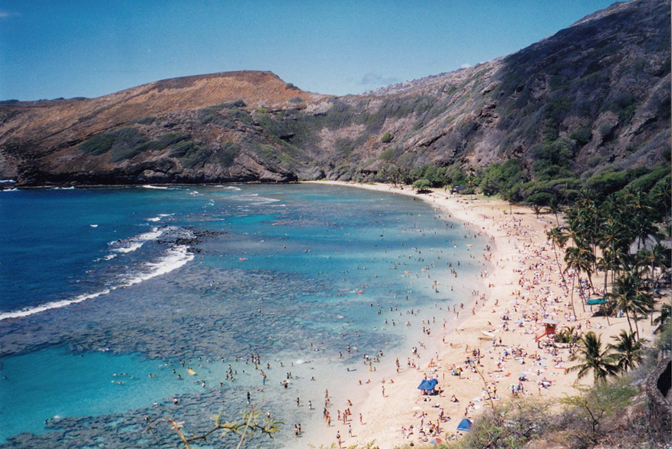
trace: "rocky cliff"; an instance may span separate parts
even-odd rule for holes
[[[337,97],[304,92],[269,72],[233,72],[163,80],[94,99],[80,99],[0,103],[0,177],[16,179],[21,185],[45,185],[57,183],[107,184],[161,182],[213,182],[238,181],[283,182],[315,178],[386,180],[394,170],[408,170],[428,164],[477,168],[516,157],[528,177],[590,176],[608,167],[615,169],[649,166],[669,161],[670,135],[670,4],[668,0],[637,0],[612,5],[517,53],[470,68],[382,88],[362,95]]]

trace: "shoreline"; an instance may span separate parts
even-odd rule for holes
[[[566,369],[577,362],[568,362],[568,350],[557,349],[551,354],[549,349],[538,346],[534,338],[543,333],[542,318],[550,318],[559,321],[558,330],[566,326],[575,326],[601,334],[603,343],[628,325],[625,318],[612,318],[609,326],[604,317],[593,317],[589,307],[583,311],[580,298],[575,293],[576,320],[571,320],[570,292],[562,286],[552,247],[547,244],[545,232],[556,224],[554,217],[547,215],[535,216],[531,210],[499,200],[468,195],[458,196],[437,189],[425,194],[418,194],[407,185],[402,189],[385,184],[359,184],[334,181],[308,181],[307,183],[350,187],[415,197],[434,205],[471,230],[479,232],[492,242],[489,267],[493,270],[482,280],[487,288],[484,301],[479,297],[471,315],[458,322],[452,331],[438,332],[427,338],[432,346],[440,346],[438,360],[430,365],[427,351],[421,351],[423,358],[418,359],[418,369],[402,367],[393,384],[385,383],[384,394],[372,385],[353,412],[352,437],[348,437],[348,425],[340,423],[324,432],[324,438],[316,444],[332,444],[338,430],[345,445],[364,444],[374,440],[382,448],[391,448],[411,444],[425,444],[435,438],[428,431],[431,424],[439,424],[441,433],[456,434],[457,425],[463,417],[476,418],[490,405],[485,401],[491,393],[497,405],[505,402],[514,395],[540,397],[548,401],[575,393],[576,374],[566,374]],[[425,376],[437,378],[444,393],[434,396],[422,396],[416,386]],[[476,349],[480,352],[478,373],[469,369],[465,362]],[[641,320],[642,335],[649,335],[652,329],[647,320]],[[450,374],[453,366],[465,369],[459,377]],[[597,272],[594,276],[595,285],[602,285],[603,274]],[[438,422],[440,408],[450,420]],[[363,412],[364,424],[354,418]],[[519,382],[520,373],[525,373],[527,379]],[[460,402],[450,402],[453,394]],[[515,391],[517,385],[523,387],[522,391]],[[423,425],[427,433],[419,433]],[[490,336],[497,338],[495,346]],[[582,384],[593,382],[586,378]]]

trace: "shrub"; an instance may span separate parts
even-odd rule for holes
[[[574,156],[574,143],[566,139],[547,139],[535,147],[533,154],[535,161],[533,164],[533,170],[537,178],[541,180],[547,180],[562,177],[572,176],[568,169]]]
[[[670,175],[670,167],[660,166],[651,172],[638,177],[629,183],[628,186],[633,188],[636,190],[640,190],[648,192],[662,179]]]
[[[127,127],[116,130],[113,134],[115,139],[113,144],[110,150],[112,155],[110,157],[113,162],[118,162],[122,160],[129,159],[144,151],[146,148],[143,144],[147,143],[147,138],[141,132],[134,128]]]
[[[599,194],[605,196],[620,190],[628,184],[628,177],[626,172],[614,172],[605,170],[597,173],[587,180],[587,186],[595,191]]]
[[[82,143],[77,147],[83,152],[91,155],[96,156],[104,154],[109,151],[114,143],[115,139],[114,135],[110,134],[100,134],[95,136]]]
[[[524,175],[521,168],[520,160],[516,159],[511,159],[503,163],[495,163],[488,166],[484,173],[480,182],[480,188],[485,195],[493,195],[509,189],[514,185],[524,180]]]
[[[612,132],[615,127],[615,124],[606,122],[602,124],[598,127],[598,131],[599,131],[602,137],[607,137]]]
[[[579,144],[584,145],[591,141],[592,136],[592,132],[590,128],[586,126],[582,126],[570,134],[570,138],[576,140]]]
[[[111,151],[110,157],[113,162],[117,162],[125,159],[129,159],[148,148],[144,145],[147,141],[146,137],[141,132],[134,128],[126,127],[95,136],[80,144],[78,147],[82,152],[92,155],[101,155]]]
[[[572,447],[591,447],[597,444],[606,433],[605,424],[612,418],[623,412],[624,408],[630,405],[632,398],[637,395],[637,390],[630,385],[628,378],[618,378],[614,383],[605,383],[599,382],[592,388],[580,387],[581,394],[564,398],[560,401],[567,406],[559,424],[567,431],[565,437]]]
[[[390,161],[396,158],[397,154],[397,149],[393,148],[388,148],[387,150],[383,151],[379,157],[379,158],[383,160]]]
[[[297,97],[290,98],[288,101],[289,103],[298,104],[303,102],[304,101],[302,97],[297,96]]]
[[[554,198],[550,193],[544,192],[536,192],[528,197],[526,201],[527,204],[537,206],[548,206]]]
[[[153,116],[148,116],[150,117],[145,117],[135,120],[136,123],[144,125],[149,125],[153,123],[153,122],[157,120],[157,117]]]
[[[419,193],[427,192],[429,188],[433,187],[432,186],[432,183],[426,179],[419,179],[412,184],[412,188],[416,190]]]
[[[634,115],[636,110],[635,99],[631,93],[623,93],[614,98],[613,100],[605,104],[602,108],[603,111],[610,110],[619,115],[619,120],[625,124],[628,124]]]
[[[157,150],[162,150],[182,141],[187,140],[191,137],[189,133],[170,132],[160,136],[157,140],[150,141],[145,145],[145,149],[152,151]]]
[[[529,399],[518,399],[499,405],[495,411],[488,409],[477,419],[469,432],[454,445],[449,446],[455,449],[486,448],[518,448],[523,447],[529,442],[558,427],[554,421],[554,416],[550,408],[552,403],[548,401],[542,402]]]
[[[386,132],[381,138],[381,142],[386,144],[392,141],[392,137],[390,133],[388,132]]]
[[[225,141],[220,149],[216,154],[218,163],[223,167],[229,167],[234,164],[235,158],[239,155],[240,148],[237,144],[231,141]]]

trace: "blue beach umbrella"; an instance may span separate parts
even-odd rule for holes
[[[432,380],[423,380],[418,387],[418,389],[423,390],[430,390],[428,391],[434,390],[437,384],[438,384],[438,380],[434,379],[430,379]]]

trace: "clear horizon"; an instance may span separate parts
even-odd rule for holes
[[[544,2],[521,0],[506,2],[428,1],[411,5],[396,1],[348,1],[332,3],[297,1],[280,2],[260,1],[256,2],[214,1],[196,3],[147,1],[139,3],[126,0],[115,2],[112,8],[109,3],[79,1],[63,2],[0,0],[0,100],[18,99],[26,101],[64,97],[97,97],[157,80],[192,75],[241,70],[267,70],[307,91],[335,95],[355,94],[391,84],[452,71],[513,53],[557,32],[589,14],[609,6],[612,0],[551,0]]]

